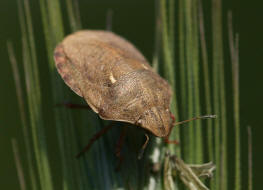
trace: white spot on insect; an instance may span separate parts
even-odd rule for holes
[[[112,73],[110,73],[110,77],[109,78],[112,83],[115,83],[116,81],[116,79],[114,78]]]
[[[146,65],[142,64],[142,65],[144,68],[144,69],[148,70],[149,69]]]

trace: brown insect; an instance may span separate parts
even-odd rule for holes
[[[130,43],[121,37],[114,34],[112,32],[91,30],[84,30],[75,33],[68,36],[56,47],[54,55],[56,66],[59,73],[65,82],[75,93],[84,98],[93,111],[99,114],[102,119],[109,120],[122,121],[137,125],[149,131],[158,137],[167,137],[171,131],[172,125],[171,113],[169,109],[172,93],[171,89],[168,83],[155,72],[153,70],[143,55]]]

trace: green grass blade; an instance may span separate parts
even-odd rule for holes
[[[186,118],[187,114],[186,106],[187,104],[187,87],[186,78],[185,53],[186,55],[185,48],[185,17],[184,0],[179,0],[179,8],[178,12],[179,26],[179,33],[178,31],[179,39],[179,58],[180,76],[180,93],[181,99],[180,114],[181,118]]]
[[[43,118],[42,117],[41,94],[39,87],[40,86],[39,79],[38,70],[36,66],[36,54],[34,49],[33,51],[34,45],[34,41],[30,11],[28,2],[24,0],[25,12],[26,10],[25,18],[22,6],[18,0],[19,13],[21,22],[23,49],[24,67],[27,92],[29,108],[31,127],[33,140],[33,144],[37,165],[40,183],[41,188],[50,190],[53,189],[51,178],[50,168],[48,159],[47,154],[46,140],[45,139]],[[26,18],[26,24],[23,19]]]
[[[168,18],[169,16],[168,21],[168,28],[169,26],[168,31],[169,41],[170,47],[172,51],[171,50],[171,55],[173,62],[174,65],[175,63],[175,59],[174,55],[175,51],[175,0],[169,0],[168,3],[168,10],[169,8],[168,13],[169,13]],[[174,73],[176,73],[175,71],[174,69]]]
[[[22,190],[26,190],[26,186],[24,172],[22,166],[20,157],[18,147],[17,141],[15,139],[11,139],[13,151],[14,156],[15,160],[16,167],[19,181],[20,185],[20,189]]]
[[[199,3],[199,17],[198,15],[199,20],[200,40],[201,51],[202,59],[202,63],[204,83],[205,104],[206,105],[205,110],[206,110],[206,114],[212,114],[211,96],[210,79],[209,74],[208,57],[206,41],[205,35],[204,20],[203,12],[202,1],[200,0]],[[207,144],[208,154],[208,160],[214,160],[213,147],[213,131],[212,120],[207,120],[207,140],[208,146]]]
[[[26,110],[23,96],[22,87],[21,81],[18,69],[16,58],[14,54],[13,46],[12,46],[11,42],[7,42],[7,47],[9,58],[12,68],[15,84],[16,88],[16,92],[18,101],[20,117],[22,122],[22,127],[23,135],[25,143],[26,155],[26,161],[28,168],[32,190],[36,190],[37,188],[37,182],[35,172],[33,165],[34,163],[34,159],[32,154],[33,150],[32,150],[30,138],[30,133],[28,128],[28,124],[26,116]]]
[[[53,105],[61,102],[67,100],[67,96],[63,89],[63,83],[59,82],[60,79],[55,69],[53,58],[53,52],[56,45],[58,43],[61,41],[64,35],[64,31],[62,23],[62,19],[59,2],[55,0],[54,1],[50,1],[40,0],[40,6],[45,37],[47,47],[47,51],[49,67],[51,78],[52,85]],[[75,175],[73,170],[74,166],[74,161],[72,157],[73,152],[76,152],[73,147],[76,142],[70,137],[74,136],[74,131],[68,131],[73,128],[71,114],[70,116],[69,110],[62,109],[54,109],[55,122],[58,138],[60,158],[61,158],[62,174],[62,187],[64,190],[71,189],[75,187],[80,187],[83,185],[79,181],[82,177]]]
[[[174,67],[175,61],[173,58],[173,53],[174,49],[171,49],[171,44],[169,36],[169,29],[167,17],[167,13],[166,0],[161,0],[160,5],[161,12],[162,32],[163,51],[164,55],[164,73],[165,77],[168,81],[172,87],[173,95],[171,106],[171,110],[177,119],[178,118],[178,114],[177,109],[178,109],[177,104],[175,90],[176,89],[175,82],[175,78]],[[173,128],[173,129],[170,136],[171,138],[175,138],[176,140],[180,141],[180,131],[178,126],[177,126]],[[180,155],[180,149],[178,146],[175,152],[179,157]],[[174,148],[172,145],[170,148],[171,153],[174,153]],[[171,18],[169,19],[173,20],[175,19]]]
[[[241,148],[240,143],[241,145],[240,134],[240,122],[239,95],[239,58],[238,47],[239,49],[238,40],[238,36],[237,34],[235,41],[235,50],[236,62],[233,63],[233,71],[232,71],[234,74],[233,78],[234,88],[234,111],[235,131],[235,140],[236,138],[235,146],[236,154],[235,152],[236,158],[235,160],[236,164],[236,182],[235,189],[238,190],[242,188],[241,183],[241,173],[242,175],[241,166]]]
[[[225,78],[225,71],[224,66],[225,61],[223,53],[223,44],[221,44],[221,46],[222,52],[221,57],[222,61],[219,66],[219,70],[220,90],[220,106],[221,124],[220,122],[221,128],[221,150],[220,148],[221,155],[221,159],[220,157],[221,163],[221,168],[220,178],[221,190],[227,189],[228,172],[227,164],[228,166],[228,159],[227,161],[228,156],[227,151],[228,151],[227,138],[227,114],[226,105]],[[221,32],[221,43],[223,42],[223,35]],[[222,23],[221,26],[222,28]]]
[[[77,24],[78,29],[81,29],[82,27],[81,17],[80,12],[79,4],[79,0],[74,0],[73,3],[75,19]]]
[[[80,18],[79,17],[76,11],[74,11],[79,9],[74,9],[74,5],[75,7],[76,3],[78,8],[78,1],[74,0],[74,2],[71,0],[66,0],[67,10],[68,15],[69,19],[69,21],[71,28],[72,31],[75,31],[81,28],[80,22],[78,22]]]
[[[152,65],[154,69],[158,74],[159,70],[160,54],[161,36],[161,24],[160,11],[160,7],[159,9],[160,4],[159,0],[155,0],[155,32],[154,47],[153,60]]]
[[[193,34],[192,32],[193,38],[193,78],[194,92],[193,96],[194,100],[194,115],[198,115],[197,116],[201,115],[200,93],[199,78],[200,78],[199,73],[200,64],[199,59],[199,35],[198,14],[198,2],[197,0],[193,0],[192,10],[193,30]],[[194,124],[195,128],[194,127],[195,133],[195,147],[196,145],[195,152],[195,162],[193,163],[199,163],[199,164],[203,162],[203,137],[202,133],[201,120],[197,120]]]
[[[113,10],[112,9],[108,9],[106,15],[106,30],[108,31],[112,31],[113,23]]]
[[[252,161],[253,160],[252,157],[252,152],[253,154],[252,147],[252,133],[251,128],[249,125],[247,128],[248,132],[247,130],[248,134],[248,190],[252,190],[253,188],[253,174],[252,170],[253,166]]]
[[[216,126],[216,130],[219,130],[219,134],[215,133],[216,135],[216,148],[218,148],[216,157],[217,163],[217,167],[216,174],[218,177],[218,188],[223,190],[227,188],[227,178],[228,180],[227,171],[227,156],[228,158],[227,151],[227,122],[226,105],[225,82],[225,71],[224,66],[225,61],[223,51],[223,32],[222,9],[222,4],[221,0],[215,0],[213,8],[214,13],[213,20],[213,49],[214,47],[213,54],[213,62],[217,65],[218,73],[218,82],[217,80],[219,86],[214,88],[218,88],[219,96],[219,111],[220,109],[219,118],[219,126]],[[215,93],[213,97],[216,97]]]
[[[228,22],[229,42],[230,52],[232,67],[232,76],[233,94],[234,110],[233,108],[234,113],[234,117],[235,137],[235,188],[236,190],[240,190],[241,188],[241,163],[240,136],[240,121],[239,100],[239,65],[238,42],[238,38],[237,36],[235,40],[233,36],[232,15],[230,11],[228,14]]]
[[[35,82],[36,84],[40,84],[39,79],[37,61],[37,56],[36,51],[34,34],[33,30],[31,12],[29,2],[28,0],[24,0],[25,15],[27,31],[28,43],[30,51],[31,60],[32,64],[32,72],[34,76],[33,76],[36,81]],[[40,96],[41,91],[40,90],[40,86],[35,86],[36,90],[37,94],[36,93],[36,98],[40,98],[36,101],[40,101],[41,95]]]
[[[186,26],[185,36],[186,46],[185,44],[186,58],[186,70],[188,94],[187,107],[187,118],[192,118],[194,114],[194,93],[193,88],[194,90],[193,71],[193,46],[194,48],[193,39],[193,28],[192,5],[193,1],[191,0],[186,0],[185,3],[184,10],[185,8],[185,24],[186,22],[185,28]],[[190,163],[194,163],[195,153],[196,148],[195,145],[195,137],[194,133],[195,131],[193,121],[186,126],[189,128],[188,133],[188,147],[189,145],[188,156],[186,157],[186,161]]]
[[[164,74],[167,79],[171,85],[173,89],[173,93],[174,92],[175,86],[174,66],[174,64],[172,54],[171,46],[169,36],[169,29],[167,15],[166,15],[167,13],[166,0],[161,0],[161,12],[162,30],[162,37],[164,58],[164,68],[165,72]],[[172,110],[175,111],[175,106],[176,104],[173,97],[173,103]],[[174,114],[177,116],[177,113]],[[175,95],[174,96],[175,98]]]
[[[221,66],[222,68],[224,62],[223,57],[223,46],[222,41],[223,43],[222,34],[222,15],[221,0],[213,0],[212,3],[212,34],[213,62],[213,98],[214,110],[214,114],[218,115],[218,119],[214,120],[215,136],[215,159],[217,170],[216,168],[215,183],[216,183],[214,188],[217,189],[221,189],[222,184],[221,183],[221,172],[222,168],[221,161],[221,140],[222,130],[221,125],[223,117],[224,117],[221,112],[222,105],[221,98],[221,92],[223,84],[221,84],[222,82],[221,77],[219,73],[221,72]]]
[[[179,13],[178,17],[179,21],[179,29],[178,33],[179,37],[179,57],[180,77],[180,112],[179,112],[181,120],[189,118],[188,117],[188,93],[187,80],[186,49],[186,38],[185,40],[186,32],[186,25],[185,21],[186,17],[185,2],[184,0],[179,0]],[[188,156],[190,150],[189,139],[190,138],[189,133],[189,127],[184,127],[181,129],[183,136],[183,144],[182,149],[183,157],[185,160]]]

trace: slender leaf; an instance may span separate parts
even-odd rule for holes
[[[232,80],[233,88],[234,116],[235,137],[235,188],[236,190],[240,190],[241,188],[241,160],[240,139],[240,121],[239,114],[240,116],[239,105],[239,65],[238,36],[234,39],[233,35],[232,16],[231,12],[229,12],[228,15],[228,20],[229,40],[230,54],[231,58],[232,68]]]

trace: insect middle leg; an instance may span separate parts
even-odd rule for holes
[[[125,138],[126,137],[127,129],[128,128],[124,127],[120,135],[120,137],[116,145],[115,153],[116,155],[119,159],[119,161],[115,169],[117,171],[119,171],[122,163],[124,159],[123,155],[121,153]]]
[[[67,108],[74,109],[91,109],[89,105],[76,104],[65,102],[63,103],[56,104],[56,106],[63,106]]]
[[[88,151],[90,147],[91,147],[93,143],[106,133],[108,130],[112,128],[113,124],[109,124],[111,125],[108,125],[103,128],[95,134],[93,136],[90,140],[88,144],[81,152],[76,155],[77,159],[78,158],[82,155],[87,151]]]

